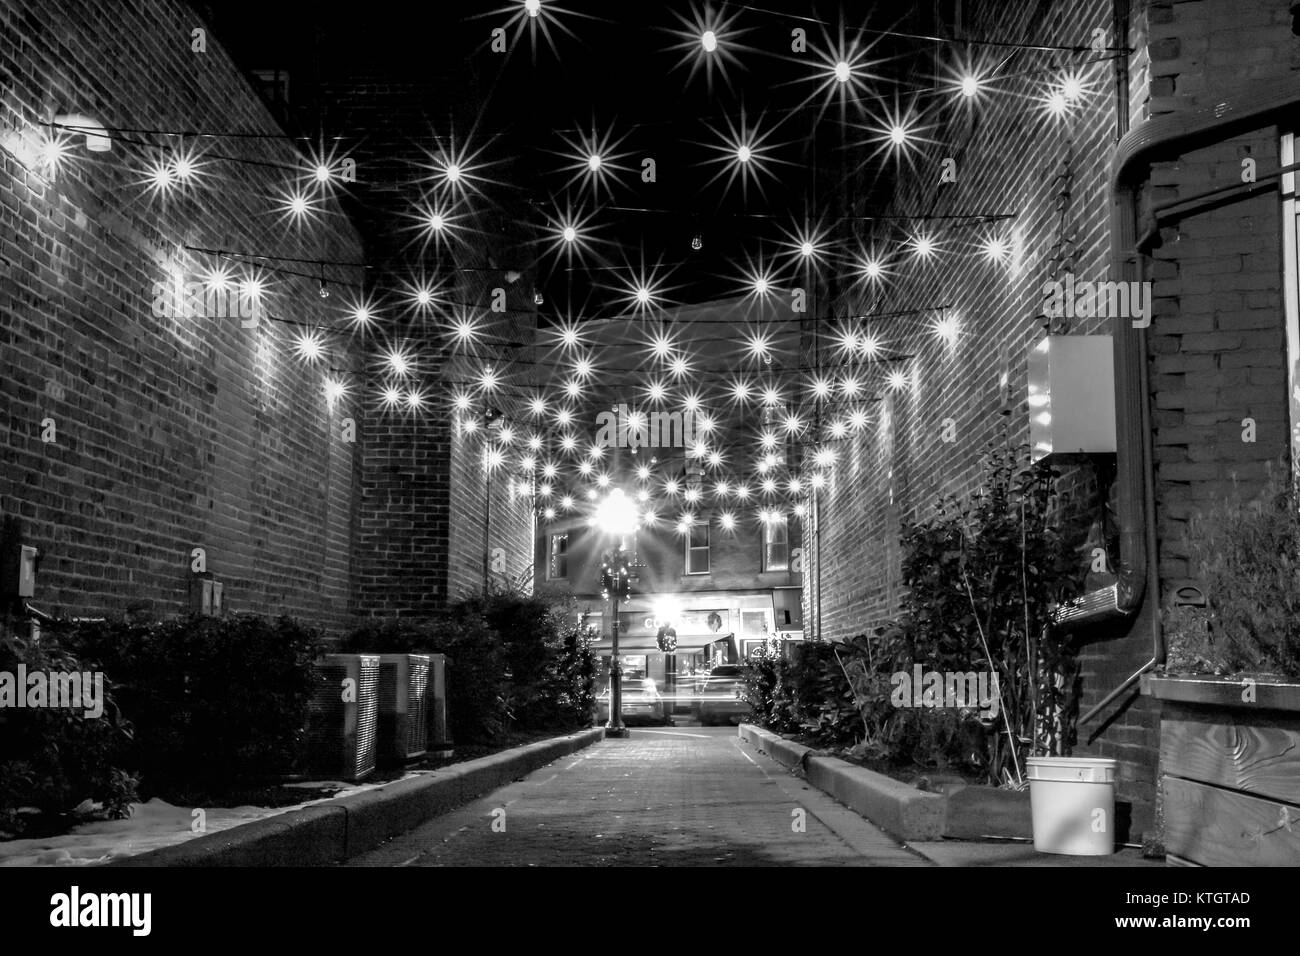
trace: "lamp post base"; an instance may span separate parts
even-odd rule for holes
[[[630,737],[630,729],[622,725],[616,727],[607,724],[604,728],[605,734],[605,738],[626,738]]]

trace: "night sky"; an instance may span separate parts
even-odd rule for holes
[[[623,312],[630,278],[641,274],[662,284],[668,302],[699,302],[741,292],[746,271],[792,266],[788,244],[801,228],[831,221],[840,184],[853,177],[860,196],[884,186],[878,154],[860,147],[867,115],[890,105],[876,99],[908,66],[877,36],[856,30],[908,28],[894,9],[882,14],[866,4],[771,3],[758,9],[733,5],[612,3],[607,0],[546,0],[540,17],[530,20],[519,1],[441,2],[419,8],[407,4],[369,3],[345,16],[309,3],[259,4],[238,0],[209,10],[220,37],[246,68],[277,66],[289,69],[300,108],[312,82],[366,70],[399,80],[441,78],[445,102],[429,103],[430,112],[454,115],[457,137],[486,165],[479,203],[495,204],[531,221],[545,238],[533,252],[544,313],[589,317]],[[594,133],[613,165],[597,190],[580,164]],[[876,80],[837,85],[831,73],[833,52]],[[571,220],[584,240],[577,255],[551,239]],[[752,142],[755,157],[747,177],[734,161],[736,144]],[[713,27],[721,48],[709,58],[701,54],[702,27]],[[490,50],[491,30],[499,25],[508,31],[507,54]],[[791,52],[792,29],[807,30],[808,52]],[[642,160],[650,156],[656,163],[657,182],[642,182]],[[361,135],[364,131],[324,129],[327,134]]]

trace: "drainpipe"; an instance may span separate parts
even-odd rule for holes
[[[1115,584],[1060,606],[1055,613],[1055,624],[1067,629],[1110,620],[1130,620],[1138,613],[1148,592],[1158,597],[1157,544],[1155,524],[1153,452],[1145,328],[1133,328],[1131,320],[1117,317],[1113,326],[1120,540],[1120,563]],[[1276,115],[1300,107],[1300,79],[1291,77],[1263,89],[1257,83],[1232,89],[1212,106],[1191,113],[1163,116],[1147,121],[1124,136],[1117,146],[1109,180],[1112,278],[1121,281],[1141,280],[1135,189],[1153,163],[1273,122]],[[1152,614],[1153,658],[1079,720],[1083,724],[1137,681],[1143,673],[1164,662],[1165,650],[1157,607]]]

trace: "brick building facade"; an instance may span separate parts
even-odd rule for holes
[[[185,5],[159,0],[123,8],[90,2],[0,5],[0,350],[0,511],[40,553],[35,607],[95,615],[145,600],[161,614],[184,610],[196,548],[204,549],[206,568],[222,584],[229,609],[293,614],[338,627],[349,613],[358,452],[340,436],[348,404],[331,407],[323,392],[326,363],[306,364],[293,355],[293,333],[322,321],[315,287],[255,263],[225,263],[237,277],[247,268],[264,276],[267,315],[250,328],[239,317],[169,317],[154,314],[155,284],[200,281],[219,261],[187,247],[355,262],[360,256],[359,236],[340,218],[319,233],[289,229],[273,205],[300,156],[222,48],[209,36],[201,53],[191,32],[206,26]],[[84,135],[64,134],[68,154],[51,173],[38,152],[55,114],[80,114],[123,129],[236,131],[254,135],[238,141],[187,141],[200,150],[197,185],[160,194],[146,189],[144,168],[160,151],[136,144],[145,137],[114,135],[111,152],[89,152]],[[332,268],[326,274],[337,282],[356,281],[356,270]],[[225,152],[265,165],[233,164],[215,158]]]
[[[947,312],[877,322],[873,327],[893,354],[915,356],[896,365],[907,373],[906,388],[883,389],[874,428],[845,449],[815,512],[808,550],[807,618],[822,638],[849,637],[894,614],[900,603],[898,523],[923,517],[941,494],[969,495],[977,486],[980,454],[1006,430],[1012,442],[1029,440],[1028,355],[1047,333],[1042,290],[1046,280],[1149,280],[1153,297],[1150,329],[1135,329],[1128,318],[1077,318],[1052,334],[1113,335],[1120,441],[1116,481],[1103,457],[1059,459],[1066,508],[1085,513],[1118,512],[1120,539],[1107,541],[1107,559],[1120,581],[1109,593],[1110,613],[1079,613],[1073,619],[1083,663],[1083,723],[1076,752],[1119,759],[1119,795],[1133,804],[1132,840],[1153,832],[1159,713],[1132,678],[1160,654],[1159,607],[1190,583],[1185,541],[1186,523],[1200,503],[1222,496],[1236,483],[1257,488],[1267,463],[1288,452],[1286,313],[1282,205],[1277,185],[1283,115],[1300,53],[1286,0],[1237,5],[1225,1],[1098,3],[949,4],[940,33],[1064,47],[1089,45],[1100,34],[1110,52],[1087,55],[1001,50],[1000,76],[970,101],[945,89],[932,61],[918,63],[918,76],[937,89],[919,121],[923,147],[903,157],[891,212],[910,216],[1005,215],[986,223],[925,221],[940,250],[929,264],[902,263],[886,284],[832,300],[830,316],[947,306]],[[1083,84],[1083,95],[1061,115],[1045,108],[1045,94],[1069,64]],[[1150,434],[1154,527],[1143,532],[1142,434]],[[878,225],[862,242],[885,252],[908,237]],[[991,234],[1005,238],[1009,255],[1001,264],[977,253]],[[957,319],[958,334],[946,341],[931,328],[935,314]],[[1258,164],[1259,185],[1242,182],[1246,159]],[[1142,555],[1150,539],[1158,552],[1150,571]],[[1245,419],[1255,422],[1254,441],[1243,441]]]
[[[450,90],[358,84],[326,108],[329,77],[313,72],[311,84],[279,84],[273,101],[258,93],[249,64],[227,53],[220,15],[166,0],[121,9],[89,0],[52,6],[13,1],[0,8],[0,428],[0,509],[8,548],[20,538],[40,551],[34,608],[51,613],[100,615],[143,604],[160,616],[185,612],[197,567],[223,584],[226,611],[292,614],[338,633],[359,615],[429,613],[485,580],[527,579],[532,557],[532,510],[513,471],[492,478],[490,532],[480,437],[457,433],[447,408],[452,391],[485,364],[528,354],[535,322],[530,282],[503,276],[526,268],[503,240],[410,251],[403,215],[420,193],[408,189],[413,160],[427,159],[429,117],[445,109]],[[265,315],[250,328],[237,317],[155,315],[156,284],[203,282],[215,267],[263,278]],[[400,294],[421,275],[438,284],[448,308],[476,316],[485,337],[474,354],[449,347],[444,331]],[[314,189],[310,158],[325,126],[359,171],[347,190]],[[197,179],[166,191],[147,188],[146,171],[178,148],[196,151]],[[109,152],[90,152],[84,136],[45,126],[57,114],[78,114],[111,129]],[[414,358],[413,376],[396,383],[379,362],[394,343]],[[491,238],[519,218],[499,210],[478,215],[470,224]],[[315,211],[296,222],[283,205],[294,187],[312,196]],[[300,338],[312,330],[324,334],[325,353],[312,361],[296,353]],[[52,169],[43,162],[42,143],[51,132],[64,141],[66,157]],[[364,329],[350,322],[350,305],[372,299],[377,319]],[[389,409],[376,399],[387,385],[401,385],[403,402]],[[497,287],[507,290],[506,314],[489,310]],[[346,395],[327,399],[326,380],[347,383]],[[295,101],[310,106],[320,127],[292,112]],[[423,408],[405,405],[409,388],[421,392]],[[211,137],[165,135],[160,131],[240,134]],[[387,141],[375,116],[391,119]]]

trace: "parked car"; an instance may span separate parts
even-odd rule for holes
[[[723,723],[739,723],[751,714],[751,706],[743,697],[744,686],[742,664],[716,665],[697,686],[695,700],[692,706],[692,714],[705,726]]]
[[[631,677],[624,676],[621,681],[621,713],[625,724],[640,722],[670,725],[671,720],[664,700],[653,678]],[[609,720],[610,706],[610,688],[608,684],[597,698],[597,722],[602,725]]]

